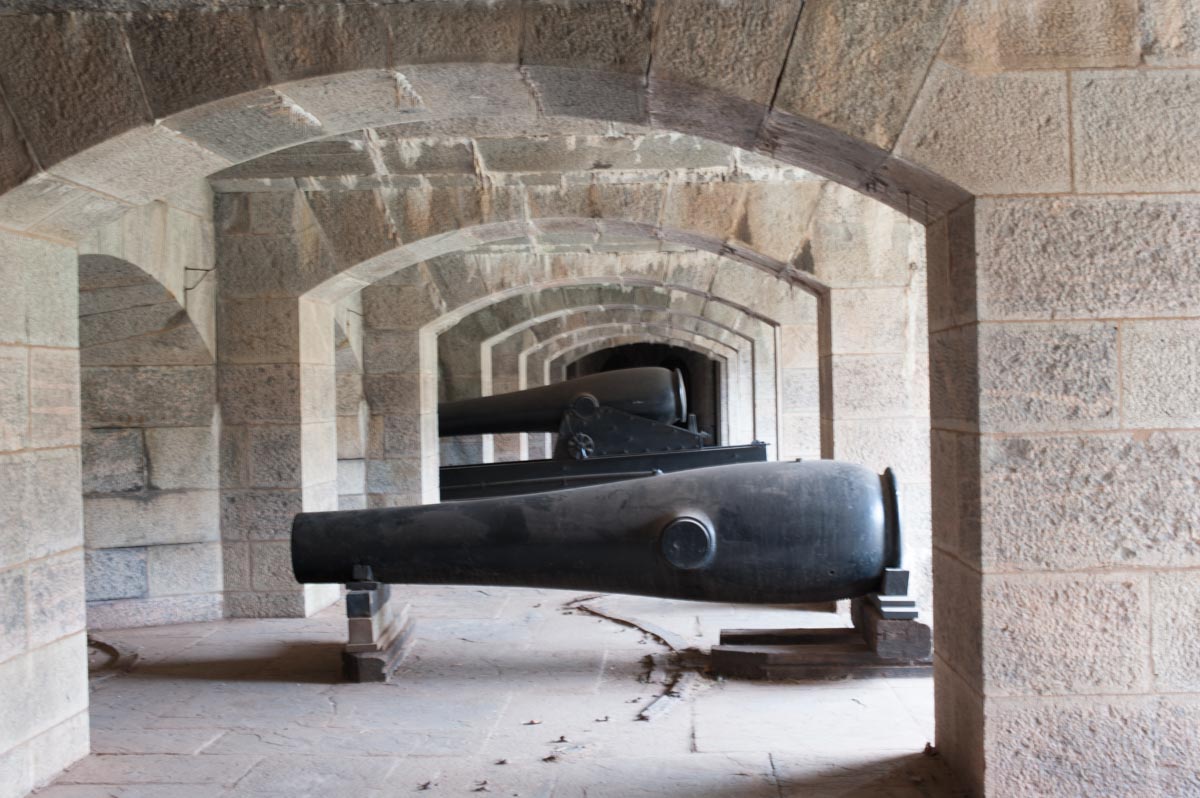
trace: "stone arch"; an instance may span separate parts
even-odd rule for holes
[[[364,292],[364,308],[369,323],[387,330],[368,336],[368,370],[379,369],[365,380],[373,413],[378,413],[383,443],[381,461],[368,465],[368,481],[379,502],[397,503],[436,499],[436,455],[414,456],[415,442],[421,440],[420,452],[436,452],[436,376],[431,335],[459,319],[466,310],[485,307],[507,292],[518,295],[533,277],[523,271],[505,273],[505,290],[498,293],[477,279],[454,279],[455,307],[434,296],[438,293],[422,270],[403,263],[412,255],[396,249],[372,259],[377,273],[389,275]],[[764,308],[798,324],[811,319],[811,312],[802,308],[789,309],[787,296],[801,296],[810,303],[811,278],[802,287],[796,282],[783,293],[774,292]],[[728,303],[732,315],[763,316],[762,311],[750,311],[745,305],[746,288],[731,274],[722,274],[713,261],[709,267],[740,301]],[[648,262],[647,275],[623,278],[620,283],[651,285],[662,280],[664,264],[677,263],[670,254]],[[763,259],[748,268],[746,259],[737,260],[738,274],[770,286],[781,282],[762,269]],[[487,226],[468,229],[457,237],[458,244],[494,240],[495,228]],[[545,230],[595,229],[595,222],[557,219],[545,225]],[[657,241],[657,227],[646,225],[625,225],[626,234]],[[719,262],[729,260],[728,253],[710,239],[711,250],[722,253]],[[698,236],[680,234],[681,240],[696,241]],[[547,262],[558,263],[569,256],[559,255]],[[561,278],[558,282],[569,286],[574,278]],[[773,273],[787,272],[782,262]],[[777,383],[773,373],[762,378]],[[768,384],[766,393],[773,393],[777,388]],[[379,321],[389,316],[396,321]]]
[[[672,327],[669,321],[637,325],[634,332],[616,332],[629,329],[629,325],[601,324],[567,333],[550,347],[551,351],[541,351],[542,367],[530,369],[530,388],[540,384],[549,384],[564,378],[561,362],[563,358],[576,359],[581,353],[626,343],[660,343],[685,348],[703,355],[720,365],[722,377],[719,387],[723,409],[729,409],[729,385],[738,383],[742,373],[748,371],[742,353],[735,348],[718,340],[689,330]],[[553,435],[532,435],[522,442],[521,457],[549,456],[553,449]]]
[[[653,305],[705,316],[757,339],[753,390],[746,396],[753,396],[754,414],[734,437],[748,441],[756,436],[773,444],[778,440],[778,351],[815,339],[815,302],[805,293],[794,298],[804,307],[783,310],[786,325],[724,297],[726,286],[737,286],[735,300],[743,300],[752,288],[770,289],[773,278],[761,272],[731,264],[723,265],[715,258],[703,265],[718,271],[726,268],[737,273],[715,281],[668,274],[685,266],[699,269],[701,264],[682,260],[666,267],[647,258],[642,271],[629,271],[618,277],[606,276],[611,264],[592,266],[602,274],[589,276],[581,268],[571,277],[543,280],[536,273],[508,279],[505,290],[486,294],[482,287],[479,296],[443,313],[427,329],[441,331],[439,360],[444,365],[449,352],[468,364],[455,372],[459,379],[467,379],[466,394],[441,397],[458,398],[517,389],[517,382],[492,389],[489,359],[502,336],[519,333],[545,320],[562,315],[559,308],[573,305],[575,301],[596,302],[612,308],[636,301],[653,300]],[[489,332],[468,324],[464,333],[448,340],[446,336],[463,329],[463,322],[482,312],[491,315],[494,307],[498,326],[510,323],[506,319],[525,319],[481,341],[475,340]],[[563,295],[551,301],[541,301],[542,292],[562,291]],[[511,377],[517,380],[519,364],[513,359]],[[816,374],[816,351],[807,369]],[[516,309],[504,310],[504,305],[515,301]],[[580,262],[587,264],[598,256],[588,256]],[[578,293],[583,300],[571,299]],[[394,339],[393,346],[404,345]],[[483,452],[489,447],[484,439]]]
[[[874,192],[897,207],[913,207],[933,220],[966,198],[955,188],[889,154],[892,135],[884,134],[882,147],[864,143],[870,135],[839,119],[830,127],[804,118],[805,103],[787,88],[805,69],[788,61],[807,57],[807,48],[788,47],[799,20],[797,3],[766,5],[761,25],[744,25],[737,10],[721,9],[699,24],[703,30],[728,32],[720,47],[697,49],[686,44],[688,22],[677,24],[674,49],[669,46],[671,25],[660,26],[666,42],[648,45],[650,26],[639,27],[613,63],[585,38],[571,60],[595,69],[564,69],[553,55],[536,56],[539,46],[494,47],[494,37],[483,35],[484,47],[435,44],[421,59],[432,62],[482,58],[523,63],[506,67],[437,63],[402,69],[391,54],[409,52],[409,47],[362,48],[311,50],[291,38],[330,25],[359,24],[376,9],[346,5],[336,22],[309,9],[264,10],[270,67],[233,70],[242,78],[199,88],[189,82],[196,71],[228,76],[226,70],[197,68],[225,51],[204,25],[181,46],[131,34],[144,12],[116,18],[91,14],[21,17],[1,32],[6,103],[36,144],[3,173],[4,185],[21,184],[0,199],[4,227],[73,242],[81,230],[124,213],[127,208],[172,192],[177,184],[258,152],[363,124],[412,120],[414,113],[453,117],[464,86],[488,86],[488,115],[555,114],[647,120],[663,129],[692,130],[791,162],[820,163],[823,173]],[[252,522],[268,527],[300,506],[322,507],[329,474],[296,465],[283,475],[232,487],[229,497]],[[299,601],[285,596],[276,572],[284,546],[267,539],[233,601],[236,614],[294,614],[307,611],[326,599],[311,590]],[[65,23],[76,27],[75,45],[86,40],[97,52],[87,67],[114,88],[108,116],[97,122],[89,97],[71,97],[74,88],[87,86],[56,46],[53,31]],[[244,369],[221,380],[222,397],[251,396],[254,385],[292,383],[293,390],[327,382],[325,352],[314,352],[302,368]],[[252,400],[234,402],[230,448],[251,453],[279,431],[266,429],[286,414],[260,415]],[[922,27],[924,47],[906,68],[914,77],[905,90],[914,96],[940,33]],[[414,33],[422,47],[444,40],[406,20],[402,26],[361,26],[397,40]],[[328,444],[320,408],[299,407],[304,437],[319,446]],[[169,39],[197,19],[186,14],[157,18]],[[51,63],[67,74],[31,77],[13,64]],[[69,108],[53,130],[38,108]],[[752,30],[775,30],[770,46],[748,39]],[[325,309],[304,306],[292,316],[319,318]],[[489,17],[482,30],[526,30],[528,26],[494,25]],[[604,4],[580,13],[609,13],[617,6]],[[405,82],[419,94],[420,109],[403,89]],[[287,92],[259,87],[290,81]],[[259,11],[240,18],[258,26]],[[189,68],[173,68],[174,57],[182,57]],[[237,366],[281,366],[258,360]],[[932,12],[932,30],[946,17]],[[544,49],[558,38],[552,33],[540,46]],[[236,17],[228,17],[233,30],[242,30]],[[498,13],[525,6],[505,4]]]
[[[547,340],[550,335],[587,326],[596,318],[634,324],[664,316],[696,321],[701,318],[684,312],[674,313],[660,309],[606,304],[595,307],[587,306],[545,314],[505,330],[482,343],[482,368],[481,395],[521,389],[526,369],[527,346]],[[744,404],[753,404],[753,387],[742,382],[741,365],[735,360],[728,371],[739,369],[739,374],[724,374],[737,389],[729,391],[728,400],[737,403],[739,410],[745,410]],[[755,341],[740,334],[746,343],[739,347],[739,351],[745,351],[752,361],[746,365],[744,376],[750,378],[751,363],[759,362],[752,357]],[[753,423],[746,423],[738,428],[738,436],[753,435]],[[722,440],[730,440],[729,414],[725,414]],[[613,318],[613,311],[625,313],[642,310],[632,318]],[[719,329],[736,332],[733,328],[714,323]],[[768,358],[774,365],[775,358],[772,352]],[[767,359],[760,353],[759,359]]]
[[[519,382],[521,388],[545,385],[555,380],[551,362],[563,347],[574,346],[586,341],[623,334],[631,338],[643,334],[689,341],[694,346],[705,346],[719,353],[729,385],[734,386],[725,393],[736,394],[735,407],[752,422],[755,342],[715,323],[685,314],[650,310],[625,314],[608,312],[597,313],[581,325],[529,343],[517,353]],[[527,444],[523,439],[519,450],[531,452],[529,456],[549,456],[549,448]],[[743,424],[738,431],[741,435],[750,424]]]
[[[336,312],[334,335],[335,386],[337,410],[337,457],[338,509],[360,509],[366,507],[365,480],[369,411],[363,386],[363,330],[361,322],[361,302],[352,307],[339,305]]]
[[[717,380],[717,393],[716,404],[719,412],[725,412],[730,406],[730,384],[737,382],[736,372],[738,352],[721,344],[698,338],[694,333],[680,332],[667,336],[642,330],[635,334],[616,336],[594,340],[552,360],[547,361],[550,382],[566,379],[566,371],[570,364],[594,352],[627,344],[661,344],[688,350],[709,360],[719,368],[720,374]],[[728,418],[721,418],[721,426],[716,430],[723,441],[728,440]],[[507,453],[507,459],[522,459],[520,449],[515,447]]]
[[[1122,627],[1100,626],[1091,610],[1126,584],[1129,605],[1149,606],[1151,590],[1193,600],[1183,584],[1198,564],[1187,542],[1195,502],[1147,523],[1142,507],[1172,505],[1196,458],[1169,400],[1192,390],[1187,357],[1162,357],[1161,340],[1184,352],[1196,306],[1193,256],[1178,230],[1195,222],[1191,200],[1151,195],[1193,188],[1187,137],[1173,134],[1184,70],[1107,68],[1195,64],[1194,49],[1177,37],[1157,35],[1139,53],[1137,25],[1155,32],[1176,22],[1147,9],[1112,15],[1117,34],[1100,43],[1079,34],[1090,9],[1052,8],[1055,23],[1024,37],[1031,20],[1050,20],[1050,3],[1012,25],[1002,4],[878,3],[847,19],[827,3],[698,4],[676,0],[653,21],[618,3],[579,4],[556,21],[553,7],[518,3],[277,8],[8,15],[0,34],[2,165],[0,209],[4,233],[5,268],[16,262],[22,291],[4,335],[29,382],[58,384],[51,361],[77,345],[63,329],[62,299],[75,291],[56,271],[83,230],[175,188],[174,182],[278,145],[364,122],[403,121],[422,114],[449,116],[468,88],[486,87],[489,115],[520,114],[539,100],[545,113],[650,120],[665,129],[693,130],[819,169],[930,222],[933,375],[941,591],[950,595],[939,643],[939,750],[981,790],[1066,793],[1108,753],[1080,741],[1079,727],[1129,742],[1137,764],[1110,773],[1112,790],[1168,792],[1181,785],[1162,736],[1149,733],[1166,722],[1191,724],[1192,708],[1175,694],[1197,681],[1188,634],[1153,635],[1173,668],[1157,673],[1138,658],[1096,657],[1096,648],[1123,633],[1148,642],[1150,625],[1179,629],[1173,618],[1139,611]],[[39,539],[17,549],[20,566],[78,544],[77,490],[37,491],[35,485],[76,483],[77,435],[26,396],[2,428],[16,506],[31,507]],[[1155,379],[1110,373],[1079,386],[1055,371],[1055,353],[1082,352],[1117,318],[1130,322],[1116,336],[1143,334],[1140,360],[1124,360]],[[56,715],[41,707],[15,738],[48,752],[40,779],[86,749],[78,700]],[[1099,488],[1077,505],[1057,477],[1062,465],[1116,475],[1118,518],[1095,516]],[[1109,415],[1079,416],[1079,401],[1045,402],[1048,381],[1070,400],[1120,385],[1100,408],[1145,400],[1115,429]],[[83,669],[77,622],[53,627]],[[1048,615],[1013,611],[1009,597],[1042,595]],[[230,39],[252,43],[236,50],[244,68],[223,69]],[[1111,523],[1122,551],[1091,537]],[[1096,69],[1097,79],[1071,81],[1067,68]],[[980,204],[937,175],[960,176]],[[427,95],[416,105],[397,76]],[[492,61],[474,72],[445,62]],[[402,70],[399,62],[420,60],[432,66]],[[1028,274],[1046,278],[1030,292]],[[1032,65],[1036,74],[1005,71]]]

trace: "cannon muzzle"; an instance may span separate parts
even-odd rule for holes
[[[580,397],[593,397],[597,405],[655,421],[669,424],[687,420],[686,396],[679,372],[659,367],[644,367],[598,373],[538,388],[440,404],[438,410],[439,436],[448,436],[528,432],[558,432],[563,417]]]
[[[292,535],[293,570],[301,583],[341,583],[362,579],[362,573],[384,583],[518,586],[635,594],[680,599],[757,603],[817,602],[862,596],[879,590],[886,569],[900,567],[901,537],[896,481],[889,469],[881,476],[859,465],[819,460],[720,466],[589,487],[511,497],[396,508],[300,514],[294,520]]]

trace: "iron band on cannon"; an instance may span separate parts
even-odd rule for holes
[[[688,412],[686,392],[679,373],[665,368],[643,367],[595,374],[542,387],[439,405],[439,436],[557,432],[557,442],[551,459],[449,466],[440,469],[441,499],[452,500],[533,493],[712,466],[766,461],[766,444],[759,442],[741,446],[709,446]]]

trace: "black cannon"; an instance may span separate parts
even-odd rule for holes
[[[858,465],[821,460],[731,465],[540,494],[408,507],[300,514],[294,519],[291,544],[294,574],[301,583],[344,583],[366,581],[401,584],[489,585],[557,588],[712,601],[762,603],[821,602],[904,590],[887,582],[901,565],[901,529],[896,482],[890,470],[881,475]]]
[[[528,390],[439,404],[439,436],[449,436],[527,432],[556,432],[557,442],[551,459],[442,467],[440,471],[441,498],[445,500],[521,494],[588,485],[711,466],[766,461],[766,445],[758,442],[743,446],[705,446],[705,434],[697,431],[687,408],[686,393],[679,373],[655,366],[600,373]]]

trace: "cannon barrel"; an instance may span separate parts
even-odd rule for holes
[[[291,531],[294,576],[302,583],[337,583],[363,579],[368,567],[372,578],[384,583],[518,586],[635,594],[668,598],[753,603],[815,602],[857,597],[879,590],[885,569],[900,566],[901,536],[895,479],[889,469],[881,476],[862,466],[821,460],[719,466],[611,484],[519,496],[397,508],[299,514]]]
[[[598,373],[538,388],[439,404],[439,436],[446,436],[526,432],[557,432],[564,414],[581,395],[592,395],[600,406],[612,408],[663,423],[672,423],[687,419],[686,395],[679,372],[660,367],[645,367]]]

